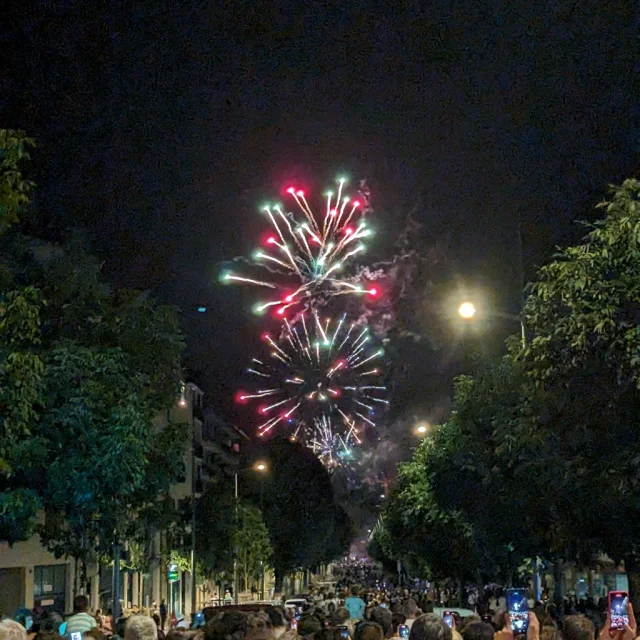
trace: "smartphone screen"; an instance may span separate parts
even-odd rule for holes
[[[610,618],[611,624],[609,628],[619,630],[624,629],[624,626],[629,624],[628,607],[629,601],[627,592],[617,591],[609,592],[609,606]]]
[[[70,635],[71,640],[82,640],[82,633],[78,632],[71,632]]]
[[[451,611],[445,611],[443,614],[443,618],[445,623],[451,628],[453,628],[454,622],[454,617]]]
[[[401,638],[408,638],[409,636],[409,628],[406,624],[402,624],[398,626],[398,631],[400,639]]]
[[[344,626],[337,626],[338,629],[340,632],[341,639],[348,640],[349,636],[349,634],[348,627]]]
[[[528,609],[527,594],[525,589],[507,589],[507,609],[511,619],[512,630],[514,634],[522,634],[526,633],[528,626]]]
[[[490,615],[486,615],[486,614],[481,616],[482,621],[487,623],[492,624],[492,616]]]

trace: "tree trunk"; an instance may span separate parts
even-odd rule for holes
[[[274,570],[275,577],[275,581],[274,594],[281,594],[283,590],[284,576],[284,572],[280,568],[276,566]]]
[[[563,561],[560,557],[556,556],[553,563],[554,581],[554,603],[556,607],[557,613],[559,619],[563,618],[564,596],[564,584]]]

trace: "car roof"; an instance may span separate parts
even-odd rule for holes
[[[465,608],[453,607],[435,607],[433,612],[442,617],[445,610],[446,611],[451,611],[459,614],[463,618],[475,615],[475,612]]]

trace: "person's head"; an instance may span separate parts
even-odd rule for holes
[[[478,622],[482,622],[480,616],[474,614],[463,619],[459,627],[456,623],[456,630],[464,637],[464,631],[471,625]]]
[[[120,638],[124,638],[126,623],[127,625],[127,618],[121,617],[116,621],[115,626],[116,635]]]
[[[153,619],[145,615],[134,615],[129,618],[125,627],[124,640],[157,640],[157,626]]]
[[[392,626],[393,636],[396,636],[398,633],[398,628],[400,624],[405,624],[406,620],[406,616],[402,613],[392,613]]]
[[[418,617],[412,625],[410,633],[409,640],[452,640],[452,630],[444,621],[441,617],[434,613],[430,613]]]
[[[358,597],[360,592],[360,590],[358,586],[357,585],[353,585],[350,590],[351,596]]]
[[[269,619],[270,626],[275,630],[280,630],[278,629],[286,630],[287,624],[287,620],[283,610],[281,607],[270,606],[266,609],[266,613]]]
[[[406,617],[411,619],[415,619],[419,616],[420,612],[419,608],[415,599],[411,598],[407,600],[404,608],[404,612]]]
[[[27,640],[27,633],[25,627],[10,619],[0,620],[0,640]]]
[[[89,607],[89,600],[87,596],[83,595],[79,595],[74,598],[73,603],[73,613],[79,613],[86,612]]]
[[[369,621],[362,621],[355,625],[353,640],[384,640],[384,633],[382,627],[377,623]]]
[[[344,607],[340,607],[334,612],[331,618],[331,621],[334,626],[341,626],[345,625],[347,621],[350,617],[349,611]]]
[[[554,619],[549,616],[545,616],[542,620],[540,627],[540,640],[559,640],[560,636],[559,634],[558,627]]]
[[[270,620],[266,612],[259,611],[248,614],[248,629],[246,639],[249,640],[270,640],[272,637],[272,628]]]
[[[383,631],[385,638],[389,638],[392,637],[393,633],[392,614],[389,609],[379,606],[373,608],[370,613],[369,620],[372,622],[379,624]]]
[[[340,630],[335,627],[331,627],[327,628],[324,628],[316,639],[317,640],[341,640],[342,636]]]
[[[565,640],[594,640],[595,636],[595,630],[593,622],[584,615],[571,615],[564,618],[562,625],[562,635]]]
[[[314,615],[304,615],[299,619],[297,630],[299,636],[315,638],[319,636],[323,628],[323,626],[319,618]]]
[[[488,623],[480,621],[474,621],[462,628],[461,633],[463,640],[493,640],[494,634],[493,626]]]
[[[205,627],[205,640],[243,640],[247,634],[248,628],[248,620],[246,614],[236,611],[228,611],[216,615],[209,621]]]

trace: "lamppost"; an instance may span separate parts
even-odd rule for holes
[[[238,526],[239,508],[239,501],[238,482],[239,474],[243,472],[252,470],[261,473],[265,473],[268,469],[266,462],[259,461],[252,466],[244,469],[236,470],[234,474],[234,487],[235,509],[235,519],[236,527]],[[233,576],[234,602],[237,606],[239,604],[238,597],[238,582],[237,559],[237,550],[234,543],[233,556]]]
[[[527,344],[526,329],[522,310],[519,315],[508,313],[498,310],[492,310],[491,315],[520,323],[521,333],[521,343],[523,349]],[[472,320],[477,312],[475,305],[469,301],[465,301],[458,307],[458,313],[464,320]],[[534,589],[537,601],[540,596],[540,579],[539,570],[540,562],[537,556],[533,559]],[[522,253],[522,239],[519,225],[520,261],[521,290],[524,290],[523,280]],[[524,296],[521,296],[521,306],[524,306]]]
[[[429,425],[426,423],[418,423],[414,428],[414,433],[416,436],[421,437],[421,438],[426,436],[429,430]]]

